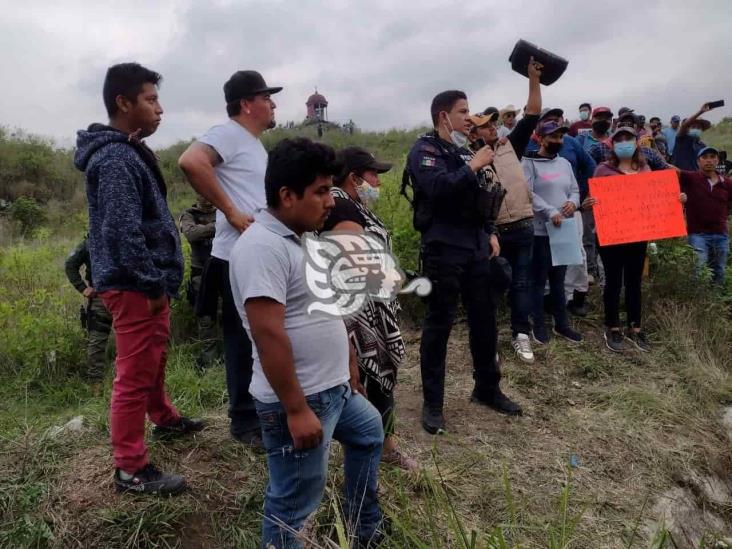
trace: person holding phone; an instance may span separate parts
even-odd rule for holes
[[[551,250],[546,225],[549,220],[556,226],[561,226],[564,219],[572,217],[579,206],[580,192],[571,164],[559,154],[567,128],[552,121],[541,122],[536,130],[540,141],[540,150],[526,153],[522,160],[523,173],[533,198],[534,226],[534,237],[532,267],[532,301],[533,337],[535,342],[542,344],[549,342],[549,335],[544,324],[543,296],[545,284],[549,280],[554,319],[554,334],[573,342],[582,342],[582,335],[571,328],[567,311],[564,290],[566,266],[552,266]]]
[[[716,106],[721,106],[719,101],[704,103],[698,111],[683,121],[677,133],[672,160],[672,164],[681,170],[694,171],[697,169],[697,155],[706,145],[701,139],[702,133],[711,127],[711,122],[700,117],[705,113],[709,111]],[[721,101],[722,106],[725,103]]]

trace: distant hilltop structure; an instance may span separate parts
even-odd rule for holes
[[[318,121],[327,121],[327,113],[328,101],[322,94],[318,93],[317,88],[316,88],[314,93],[307,99],[306,103],[307,111],[306,120],[313,122]]]

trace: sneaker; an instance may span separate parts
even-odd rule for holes
[[[444,417],[441,409],[434,409],[424,405],[422,411],[422,425],[425,431],[431,434],[444,434],[445,430],[445,426]]]
[[[186,488],[186,482],[183,476],[174,474],[163,473],[152,464],[149,463],[132,475],[130,479],[122,479],[120,468],[116,470],[114,478],[115,485],[117,492],[133,492],[146,494],[163,495],[175,495],[183,492]]]
[[[204,428],[205,424],[202,420],[189,418],[181,416],[180,420],[174,424],[162,426],[158,425],[153,428],[152,434],[155,439],[170,439],[200,431]]]
[[[514,402],[498,388],[493,391],[492,396],[485,396],[475,389],[473,391],[469,400],[474,403],[486,406],[500,413],[508,415],[518,416],[522,415],[522,410],[521,406]]]
[[[530,337],[526,334],[518,333],[515,338],[512,338],[512,344],[517,355],[521,361],[530,364],[534,363],[534,355],[531,346]]]
[[[550,341],[550,337],[544,325],[535,326],[533,330],[531,335],[534,342],[540,345],[546,344]]]
[[[394,449],[382,452],[382,462],[395,466],[406,471],[415,471],[419,469],[419,465],[417,461],[403,453],[399,448],[394,448]]]
[[[604,337],[606,345],[608,349],[614,352],[620,353],[625,351],[626,349],[622,332],[619,330],[614,330],[607,328],[604,333]]]
[[[626,333],[625,338],[631,342],[638,350],[645,352],[651,352],[651,347],[645,335],[642,331],[636,332],[630,329]]]
[[[558,336],[562,337],[568,341],[572,343],[580,343],[583,339],[582,335],[578,332],[567,326],[568,327],[557,327],[553,328],[553,333]]]

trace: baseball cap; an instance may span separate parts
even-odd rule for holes
[[[672,121],[670,122],[680,122],[680,116],[678,115],[673,115],[670,120]]]
[[[609,107],[605,107],[601,106],[600,107],[596,107],[592,112],[591,116],[594,117],[600,114],[606,114],[610,116],[608,117],[613,117],[613,113]]]
[[[223,86],[226,103],[231,103],[244,98],[258,94],[274,94],[279,92],[284,88],[280,87],[269,87],[260,73],[252,70],[242,70],[234,73]]]
[[[703,155],[707,153],[713,153],[719,156],[719,152],[716,148],[709,146],[702,148],[697,154],[697,158],[699,158]]]
[[[557,124],[555,121],[548,121],[539,124],[537,128],[537,134],[540,136],[546,136],[557,132],[568,133],[568,127]]]
[[[542,110],[539,119],[540,122],[548,116],[563,117],[564,113],[562,109],[558,108],[546,108]]]
[[[391,163],[380,162],[370,153],[361,147],[346,147],[338,152],[338,161],[343,167],[343,173],[347,174],[351,172],[361,172],[367,170],[373,170],[379,173],[384,173],[389,171],[392,167]]]
[[[485,115],[491,115],[495,114],[498,115],[499,113],[498,109],[496,107],[490,106],[489,106],[480,114]]]
[[[614,141],[615,137],[621,133],[625,133],[637,138],[637,134],[636,130],[632,127],[628,126],[621,126],[616,129],[610,136],[610,141]]]
[[[475,114],[470,116],[471,121],[475,127],[481,127],[498,119],[498,112],[492,112],[489,114]]]
[[[705,119],[699,118],[695,119],[689,126],[700,125],[703,131],[705,131],[711,128],[711,122]]]
[[[634,109],[627,107],[621,107],[618,112],[618,117],[622,117],[627,114],[631,114],[634,113]]]

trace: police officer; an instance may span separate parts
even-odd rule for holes
[[[190,279],[187,286],[187,296],[189,301],[194,308],[199,309],[196,305],[201,293],[202,277],[206,263],[210,257],[215,230],[216,212],[215,207],[207,200],[199,195],[196,203],[181,214],[180,221],[180,230],[191,246],[191,260]],[[216,330],[216,313],[207,312],[202,315],[197,315],[198,337],[204,343],[201,353],[197,359],[197,368],[202,371],[211,364],[217,357],[218,348]]]
[[[432,100],[431,111],[434,131],[418,139],[408,155],[404,184],[410,179],[413,190],[414,224],[421,233],[421,255],[423,272],[433,282],[433,289],[428,298],[420,349],[423,396],[422,426],[428,433],[435,434],[445,430],[443,411],[446,349],[460,296],[467,311],[475,384],[470,400],[507,414],[516,415],[521,414],[521,408],[502,393],[499,387],[500,374],[497,358],[496,304],[491,292],[491,269],[500,250],[493,222],[503,196],[496,191],[501,185],[491,179],[496,172],[484,169],[494,161],[494,150],[487,145],[473,153],[465,147],[471,126],[467,97],[463,91],[451,90],[439,94]]]
[[[67,258],[65,262],[65,272],[70,283],[86,298],[87,302],[82,308],[82,325],[88,332],[86,377],[92,384],[97,385],[102,381],[106,367],[106,351],[107,343],[112,327],[112,317],[95,291],[92,276],[90,255],[87,243],[88,235],[85,235],[83,239]],[[81,270],[84,266],[84,276],[82,277]]]

